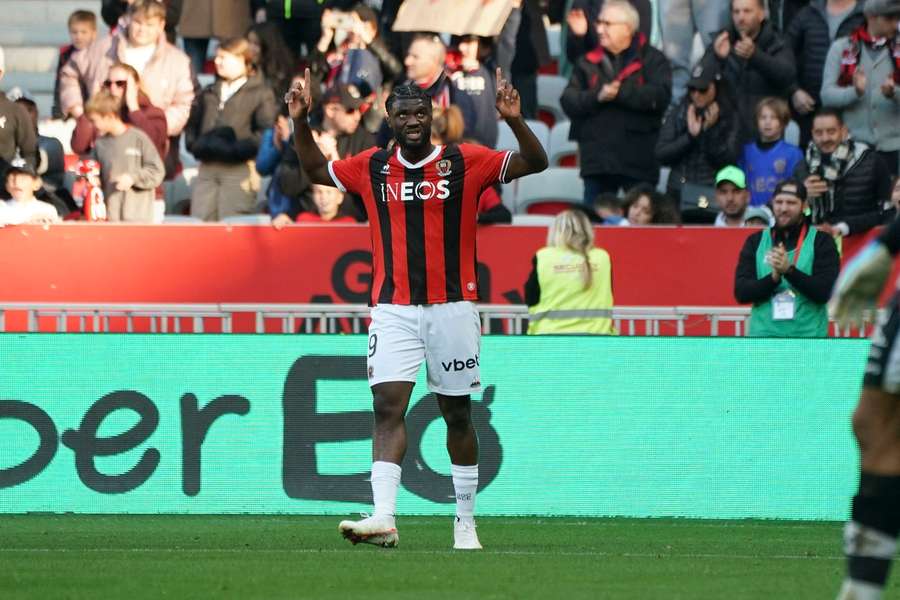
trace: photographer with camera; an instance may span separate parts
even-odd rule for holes
[[[331,9],[327,9],[322,12],[321,27],[321,36],[314,50],[309,56],[309,60],[314,90],[339,84],[349,85],[359,90],[363,98],[368,98],[380,90],[383,79],[380,61],[367,47],[367,40],[372,39],[370,28],[353,12]]]

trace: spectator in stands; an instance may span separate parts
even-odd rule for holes
[[[265,22],[251,26],[247,33],[247,39],[249,43],[255,69],[272,89],[277,99],[281,99],[290,87],[292,78],[297,68],[297,59],[287,45],[282,36],[280,28],[275,23]]]
[[[41,182],[33,167],[21,159],[17,159],[7,169],[4,175],[5,188],[10,199],[0,202],[0,225],[11,224],[41,224],[52,223],[60,221],[60,217],[56,209],[53,205],[37,199],[35,194],[41,187]]]
[[[38,149],[38,160],[36,172],[41,178],[44,189],[51,192],[57,192],[69,196],[64,186],[65,170],[65,155],[63,146],[57,138],[39,135],[38,128],[39,117],[37,104],[30,98],[23,96],[16,99],[16,103],[24,108],[30,119],[37,139]]]
[[[137,0],[102,0],[101,16],[112,33],[119,29],[126,29],[130,8]],[[165,7],[165,33],[169,44],[175,44],[176,38],[176,26],[179,22],[182,10],[183,0],[162,0]],[[189,5],[195,0],[189,0]]]
[[[673,105],[679,104],[687,92],[686,83],[692,76],[691,61],[695,35],[699,34],[704,47],[710,44],[715,33],[721,31],[729,23],[729,2],[725,0],[659,0],[658,5],[660,20],[660,33],[661,49],[672,65],[673,77],[673,90],[672,101]]]
[[[70,44],[61,47],[57,67],[54,89],[52,115],[54,119],[60,119],[64,117],[61,107],[60,98],[60,77],[62,69],[69,60],[74,52],[88,47],[96,41],[97,31],[97,19],[95,13],[85,10],[76,10],[68,17],[68,28],[70,40]]]
[[[735,163],[739,159],[743,127],[732,94],[712,65],[697,64],[687,85],[688,95],[676,106],[671,109],[664,122],[655,150],[655,154],[660,163],[671,168],[666,191],[669,196],[677,202],[687,222],[703,222],[703,215],[694,213],[704,208],[696,209],[697,189],[704,189],[707,197],[711,199],[716,173],[724,166]]]
[[[658,192],[652,185],[644,183],[635,186],[626,192],[622,206],[625,218],[617,224],[624,226],[639,226],[677,224],[680,220],[678,212],[669,198]]]
[[[826,57],[830,46],[838,38],[848,36],[864,23],[862,7],[863,2],[856,0],[814,0],[800,10],[785,32],[785,40],[792,50],[796,60],[797,78],[790,87],[791,101],[794,111],[795,119],[800,129],[800,146],[805,148],[811,138],[812,120],[815,110],[821,106],[821,96],[822,80]]]
[[[594,211],[600,223],[607,225],[620,225],[626,220],[624,216],[622,204],[617,195],[613,193],[603,193],[598,195],[594,202]],[[646,207],[641,208],[642,212]]]
[[[108,72],[108,78],[103,82],[102,89],[121,100],[122,121],[141,130],[149,137],[161,157],[167,156],[169,143],[166,116],[162,109],[152,105],[142,85],[141,79],[134,67],[124,63],[119,62],[112,65]],[[98,135],[91,122],[84,114],[77,119],[72,135],[71,146],[73,152],[83,156],[91,153]]]
[[[108,221],[124,221],[150,223],[154,221],[155,190],[162,183],[165,173],[163,162],[154,144],[144,132],[125,123],[121,116],[121,98],[117,98],[107,91],[101,91],[93,97],[85,107],[85,114],[98,134],[94,151],[101,168],[101,179],[107,210]]]
[[[520,18],[512,45],[503,50],[503,35],[498,43],[497,64],[504,73],[510,73],[512,84],[520,94],[520,100],[523,118],[536,120],[538,113],[537,88],[537,77],[539,69],[551,62],[548,40],[540,5],[540,0],[524,0],[519,10]]]
[[[794,176],[804,182],[810,202],[812,213],[812,222],[821,231],[835,235],[852,235],[862,233],[882,223],[884,219],[883,208],[889,201],[891,175],[882,158],[867,145],[852,138],[837,109],[823,108],[817,112],[813,122],[812,141],[807,148],[804,161],[797,166]]]
[[[208,51],[209,43],[212,38],[221,41],[243,36],[252,22],[251,5],[250,0],[189,0],[184,6],[178,22],[178,27],[184,43],[184,49],[190,58],[195,74],[203,73]]]
[[[473,138],[490,149],[496,146],[498,134],[498,121],[496,107],[496,82],[493,73],[481,63],[481,53],[486,39],[473,35],[459,37],[458,46],[461,56],[460,69],[450,75],[452,83],[460,92],[468,96],[475,108],[474,114],[475,122],[471,124],[470,130],[477,133]]]
[[[452,104],[458,106],[462,113],[465,125],[465,137],[480,139],[473,126],[478,120],[476,109],[470,98],[451,83],[445,71],[446,48],[440,38],[434,35],[418,35],[412,42],[404,61],[408,82],[418,85],[431,97],[434,106],[443,108]]]
[[[36,167],[38,151],[37,146],[36,132],[28,115],[23,107],[8,99],[4,93],[0,91],[0,122],[4,123],[0,130],[0,176],[3,176],[11,163],[16,157],[22,158],[32,168]],[[2,46],[0,48],[0,81],[2,81],[5,71],[5,57]]]
[[[353,215],[355,209],[352,205],[352,201],[339,190],[333,187],[311,184],[311,194],[314,210],[299,212],[295,219],[285,212],[273,218],[272,224],[275,229],[280,230],[292,222],[303,223],[356,223],[357,219]]]
[[[530,320],[527,334],[616,334],[611,317],[613,305],[611,262],[608,252],[594,246],[594,230],[586,215],[578,210],[567,210],[558,214],[548,231],[547,245],[536,252],[532,260],[532,270],[525,284],[525,302],[529,307]]]
[[[785,128],[790,121],[790,110],[786,101],[780,98],[766,98],[761,100],[756,109],[757,135],[755,141],[745,145],[738,165],[747,176],[750,192],[750,206],[762,206],[768,203],[777,184],[792,176],[797,165],[803,161],[803,153],[799,148],[786,142],[783,137]]]
[[[849,37],[839,38],[829,49],[825,64],[821,94],[823,105],[843,110],[843,118],[853,138],[868,145],[880,154],[892,175],[898,174],[900,155],[900,71],[900,41],[897,30],[900,22],[900,0],[867,0],[864,7],[865,23],[852,32]]]
[[[735,275],[735,298],[740,303],[753,303],[748,335],[760,337],[826,337],[828,333],[828,315],[826,305],[840,270],[840,262],[837,248],[831,236],[821,234],[806,223],[804,211],[807,207],[805,188],[799,180],[788,179],[778,185],[772,200],[775,216],[775,224],[772,228],[755,232],[747,238],[741,251]]]
[[[164,35],[166,8],[159,0],[137,0],[130,5],[127,28],[97,41],[87,48],[74,54],[61,73],[61,105],[64,114],[77,118],[83,114],[84,91],[91,95],[99,91],[109,76],[109,70],[117,61],[131,65],[139,74],[151,104],[162,109],[166,115],[167,131],[170,138],[168,155],[164,157],[168,179],[172,178],[180,167],[178,154],[179,138],[187,121],[194,96],[194,81],[188,56],[167,41]]]
[[[314,81],[327,87],[337,83],[355,86],[365,98],[377,92],[381,87],[383,79],[378,58],[366,48],[364,42],[357,33],[358,21],[351,12],[327,8],[322,15],[322,35],[314,51],[309,57],[311,72]]]
[[[341,159],[355,155],[375,145],[375,138],[368,130],[360,126],[362,111],[365,103],[361,93],[351,85],[338,84],[326,90],[322,97],[322,116],[319,125],[320,129],[333,135],[337,141],[338,153]]]
[[[207,221],[214,221],[238,214],[256,213],[256,194],[259,188],[259,179],[254,162],[264,130],[273,126],[276,113],[274,94],[259,74],[254,72],[248,41],[243,37],[224,42],[217,50],[215,60],[217,81],[204,89],[194,103],[186,130],[187,147],[201,163],[192,191],[191,215]]]
[[[561,99],[562,108],[572,121],[570,137],[578,142],[581,174],[584,181],[584,202],[589,208],[601,192],[616,192],[621,188],[627,189],[640,182],[656,183],[659,176],[659,167],[654,154],[662,116],[669,103],[671,87],[671,72],[667,59],[638,33],[638,12],[626,0],[606,0],[596,24],[600,45],[579,60]]]
[[[748,227],[757,227],[755,226],[769,227],[774,224],[774,218],[767,206],[749,206],[744,213],[744,225]]]
[[[378,22],[378,16],[373,9],[362,3],[357,3],[350,14],[353,21],[351,29],[351,35],[355,43],[372,53],[378,59],[384,83],[392,83],[402,80],[405,76],[405,69],[401,60],[394,54],[380,34]]]
[[[566,31],[564,53],[569,63],[576,64],[579,59],[598,46],[599,36],[594,25],[605,5],[605,0],[574,0],[566,14]],[[652,5],[650,0],[627,0],[634,8],[638,15],[639,26],[636,30],[648,41],[652,38]]]
[[[716,175],[715,184],[715,198],[720,211],[715,220],[715,226],[740,227],[745,226],[745,214],[749,204],[750,195],[747,189],[745,174],[741,169],[733,165],[729,165],[720,170]]]
[[[747,133],[753,132],[755,127],[754,116],[756,106],[763,97],[786,97],[795,80],[794,58],[791,50],[766,18],[765,0],[731,0],[732,24],[716,36],[714,41],[708,48],[702,60],[705,64],[718,68],[724,79],[738,95],[738,107]]]

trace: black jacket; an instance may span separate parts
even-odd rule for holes
[[[762,98],[770,96],[786,98],[795,80],[795,69],[793,53],[768,21],[764,21],[759,34],[755,37],[756,50],[749,60],[742,59],[735,54],[733,48],[740,37],[733,25],[728,28],[732,44],[732,51],[724,60],[720,60],[714,50],[714,42],[708,47],[702,60],[705,65],[719,69],[723,78],[738,95],[738,108],[744,120],[744,126],[748,135],[752,135],[756,128],[754,113],[756,105]]]
[[[749,236],[743,245],[736,270],[734,294],[736,301],[743,304],[764,302],[772,297],[778,285],[769,274],[757,279],[756,254],[762,235],[768,235],[771,230],[776,244],[783,241],[787,250],[792,250],[796,247],[801,229],[799,225],[782,231],[775,227],[770,230],[764,229],[756,232]],[[792,267],[784,276],[787,281],[811,301],[822,304],[829,300],[831,292],[840,270],[840,259],[834,240],[827,234],[817,233],[814,245],[814,254],[812,274],[808,275]]]
[[[512,73],[523,75],[535,74],[540,67],[550,62],[551,58],[543,18],[541,13],[540,2],[536,0],[524,0],[521,10],[521,21],[516,37],[516,48],[511,67]]]
[[[740,117],[732,102],[725,99],[725,95],[720,92],[717,99],[720,115],[717,123],[694,138],[688,133],[687,112],[691,98],[687,96],[669,112],[663,124],[655,150],[656,159],[663,165],[671,168],[667,192],[677,201],[683,184],[690,183],[713,186],[717,171],[727,165],[737,163],[742,151],[742,141],[745,137]]]
[[[613,80],[611,73],[605,71],[595,50],[579,59],[561,99],[562,108],[572,121],[570,138],[579,143],[581,176],[594,176],[606,174],[622,175],[649,182],[658,181],[659,167],[654,154],[662,118],[671,96],[671,66],[662,53],[648,44],[644,44],[636,51],[644,66],[639,71],[632,74],[623,81],[617,98],[610,102],[600,103],[597,98],[602,87]],[[629,61],[628,50],[617,56],[610,56],[613,73],[618,73]]]
[[[273,126],[276,113],[274,94],[259,75],[252,75],[242,87],[220,108],[221,79],[206,87],[194,100],[188,122],[185,128],[185,140],[187,149],[200,161],[238,163],[253,159],[256,155],[264,130]]]
[[[24,107],[8,99],[3,92],[0,92],[0,124],[4,125],[0,129],[0,177],[4,177],[10,162],[15,158],[17,153],[31,166],[36,168],[38,156],[37,134],[34,125]],[[0,186],[0,190],[5,194],[5,186]]]
[[[579,9],[583,10],[587,16],[588,28],[586,35],[582,37],[576,37],[567,27],[566,44],[565,48],[567,60],[574,63],[589,51],[597,46],[599,42],[596,30],[595,22],[601,11],[604,0],[574,0],[570,10]],[[629,0],[639,13],[640,24],[639,29],[649,41],[652,36],[652,5],[650,0]]]
[[[847,223],[851,235],[865,232],[885,221],[884,207],[890,204],[891,188],[891,175],[882,158],[868,147],[856,142],[856,158],[854,163],[836,184],[833,212],[825,217],[823,221],[832,224],[843,222]],[[794,177],[802,180],[810,175],[806,162],[802,162],[795,168]]]
[[[822,84],[824,66],[829,47],[835,38],[830,38],[826,14],[825,0],[815,0],[801,10],[792,21],[785,34],[785,40],[795,56],[797,77],[788,90],[792,93],[801,88],[818,101]],[[837,31],[837,37],[849,36],[852,31],[865,23],[862,6],[863,2],[858,2],[854,9],[845,17]]]

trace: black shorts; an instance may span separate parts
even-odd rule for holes
[[[871,340],[871,346],[863,381],[865,387],[875,387],[892,394],[900,394],[900,345],[897,340],[900,329],[900,291],[892,297],[889,304],[880,316]]]

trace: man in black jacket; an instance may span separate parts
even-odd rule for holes
[[[719,67],[724,79],[738,94],[738,106],[747,134],[756,131],[755,116],[756,105],[762,98],[772,96],[786,98],[795,77],[794,55],[766,18],[765,0],[731,0],[732,25],[717,36],[702,59],[703,63]]]
[[[806,191],[802,183],[790,178],[777,186],[772,201],[776,224],[770,229],[763,229],[749,236],[741,251],[735,277],[735,298],[740,303],[750,303],[754,305],[750,321],[750,335],[772,337],[826,337],[828,329],[828,317],[826,305],[840,270],[840,261],[836,246],[831,236],[811,230],[805,219]]]
[[[669,103],[671,91],[671,70],[668,62],[661,52],[650,46],[645,37],[639,33],[639,16],[633,6],[625,0],[606,0],[596,24],[600,45],[579,60],[561,99],[562,108],[572,120],[570,137],[578,142],[585,203],[591,207],[597,195],[604,192],[617,192],[621,188],[627,189],[640,182],[656,184],[659,174],[659,167],[654,156],[662,115]]]
[[[32,168],[36,167],[38,155],[36,131],[25,109],[7,98],[4,93],[0,91],[0,177],[3,177],[11,162],[18,156],[24,160]],[[0,80],[2,80],[5,69],[4,51],[0,46]],[[6,197],[5,189],[0,192],[0,198]]]
[[[843,236],[863,233],[882,223],[884,216],[884,207],[890,205],[891,187],[891,175],[880,156],[864,143],[852,140],[838,110],[830,108],[821,108],[815,115],[812,132],[813,140],[806,149],[805,161],[799,164],[793,173],[796,178],[803,180],[809,195],[812,212],[812,222],[822,231]]]
[[[800,146],[805,147],[811,139],[812,119],[815,109],[821,105],[820,93],[826,56],[831,45],[837,38],[849,36],[852,32],[865,23],[861,2],[854,0],[813,0],[810,4],[803,8],[791,22],[785,33],[785,41],[792,50],[796,59],[797,78],[790,87],[792,105],[795,118],[800,128]]]

